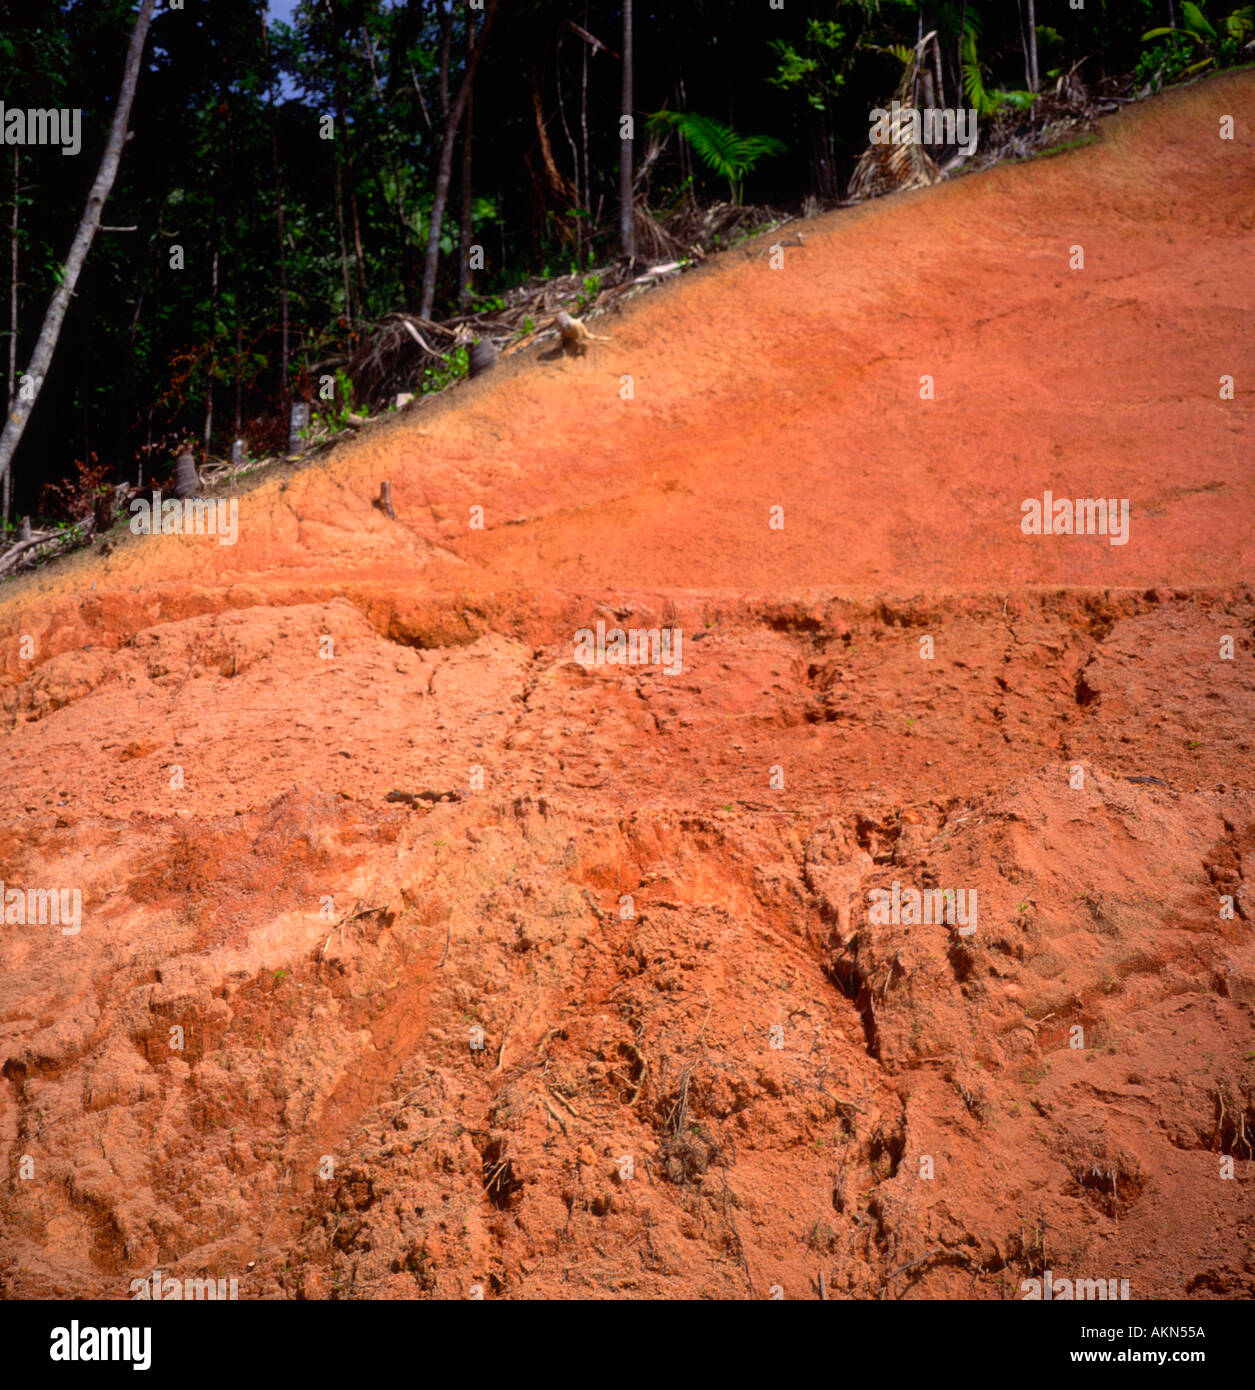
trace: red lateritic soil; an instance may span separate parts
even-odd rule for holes
[[[815,1297],[822,1273],[829,1297],[1008,1299],[1033,1276],[1129,1279],[1133,1298],[1255,1295],[1255,879],[1252,379],[1255,350],[1255,77],[1247,72],[1155,99],[1103,124],[1095,144],[817,219],[776,271],[762,242],[742,247],[597,325],[613,340],[572,361],[525,355],[239,497],[239,540],[132,536],[7,586],[0,601],[0,877],[7,886],[80,888],[83,930],[0,925],[0,1294],[123,1298],[146,1275],[238,1277],[241,1298],[524,1298]],[[1130,499],[1130,539],[1023,535],[1020,503],[1045,491]],[[577,666],[573,634],[596,622],[683,630],[683,669]],[[868,894],[893,885],[978,890],[978,930],[874,921]],[[392,790],[461,792],[461,801],[388,802]],[[371,504],[390,479],[396,522]]]

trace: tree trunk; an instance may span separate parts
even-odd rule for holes
[[[202,460],[207,463],[211,446],[214,408],[214,371],[216,363],[216,333],[219,291],[219,252],[217,244],[217,227],[215,222],[214,234],[215,242],[212,258],[210,316],[210,339],[208,356],[206,410],[204,426]]]
[[[352,155],[346,124],[345,128],[346,153],[345,168],[348,178],[349,205],[352,221],[354,241],[354,252],[357,277],[359,305],[363,314],[368,312],[368,292],[365,271],[365,259],[358,201],[356,195],[356,185]]]
[[[142,56],[156,0],[143,0],[130,41],[122,82],[110,132],[98,171],[63,269],[61,280],[51,299],[28,368],[34,386],[30,400],[14,400],[0,437],[0,480],[8,476],[14,454],[53,357],[63,321],[89,249],[100,222],[104,204],[116,179],[139,74]]]
[[[543,91],[539,86],[532,91],[531,98],[541,163],[551,192],[559,202],[573,206],[578,206],[578,192],[558,167],[547,131],[547,124],[543,112]]]
[[[81,386],[80,391],[83,413],[82,420],[83,432],[82,457],[85,463],[90,460],[94,464],[96,460],[91,448],[90,429],[91,425],[90,402],[91,398],[90,385],[91,375],[89,357],[89,338],[84,334],[79,340],[81,348]]]
[[[274,105],[274,73],[271,65],[266,20],[267,12],[264,5],[260,12],[263,38],[263,52],[267,69],[268,105],[279,257],[280,300],[281,308],[281,363],[280,396],[283,403],[288,400],[289,338],[289,310],[286,267],[285,209],[282,193]]]
[[[491,369],[497,362],[499,354],[495,344],[487,338],[483,338],[471,345],[468,354],[468,375],[472,379]]]
[[[424,121],[430,134],[434,132],[430,116],[427,107],[421,85],[411,63],[409,68],[412,84],[418,98]]]
[[[347,190],[353,237],[359,308],[364,315],[367,311],[367,288],[365,274],[365,260],[358,202],[356,196],[356,185],[351,141],[342,78],[337,74],[337,120],[338,134],[344,140],[344,172],[347,177]]]
[[[19,238],[20,150],[16,144],[13,149],[13,205],[11,227],[11,274],[9,352],[6,399],[6,412],[12,409],[16,391],[16,372],[20,298],[19,291]],[[5,472],[0,499],[0,528],[7,526],[11,512],[11,474]]]
[[[136,289],[135,302],[128,337],[127,353],[123,368],[120,396],[121,400],[118,451],[119,462],[128,455],[127,442],[129,432],[127,424],[131,397],[131,382],[134,364],[135,348],[145,297],[145,271],[141,269]]]
[[[620,251],[625,259],[631,261],[635,253],[633,230],[633,162],[634,140],[624,138],[621,128],[620,191]],[[621,117],[633,120],[633,23],[632,0],[623,0],[623,60],[621,99]]]
[[[678,134],[678,144],[681,172],[688,198],[692,199],[692,170],[689,155],[689,146],[683,135]],[[680,78],[678,86],[679,92],[679,108],[681,112],[687,112],[687,98],[684,80]]]
[[[111,489],[110,491],[96,496],[93,500],[93,523],[92,527],[94,535],[101,535],[111,529],[113,522],[113,493]]]
[[[234,359],[234,395],[233,440],[239,438],[242,428],[243,358],[243,329],[241,313],[240,270],[240,232],[237,206],[233,220],[232,248],[233,260],[232,274],[233,282],[234,339],[235,344]]]
[[[963,46],[967,25],[967,0],[964,0],[955,43],[953,76],[955,80],[954,84],[960,102],[964,100],[963,65]]]
[[[437,9],[440,16],[441,40],[438,76],[438,90],[442,115],[447,122],[449,114],[449,73],[452,33],[452,15],[445,7],[443,0],[437,0]]]
[[[1030,91],[1037,91],[1037,49],[1034,0],[1021,0],[1017,7],[1021,23],[1021,33],[1025,64],[1026,86]]]
[[[574,206],[577,211],[583,207],[583,201],[581,197],[581,176],[578,150],[567,120],[561,75],[562,67],[562,46],[564,36],[560,35],[557,41],[555,57],[555,69],[557,84],[558,109],[563,129],[572,157],[574,177]],[[584,263],[583,250],[583,219],[576,217],[575,222],[577,262],[583,267]]]
[[[367,26],[362,24],[361,32],[374,87],[379,100],[383,121],[390,129],[392,124],[389,116],[387,96],[380,79],[375,58],[373,42]],[[397,207],[397,213],[407,260],[410,240],[410,230],[405,211],[400,172],[389,148],[387,155],[388,168],[392,178]]]
[[[13,202],[11,224],[11,279],[9,351],[6,404],[11,404],[16,392],[17,341],[19,324],[19,207],[20,185],[20,149],[16,144],[13,148]]]
[[[335,139],[344,143],[343,171],[347,176],[347,189],[353,232],[358,288],[359,310],[364,314],[366,310],[367,291],[364,264],[364,255],[353,165],[351,137],[347,117],[344,83],[344,73],[340,58],[342,44],[346,31],[341,24],[332,0],[323,0],[327,13],[332,46],[331,58],[336,108],[336,122]]]
[[[589,159],[588,128],[587,110],[588,106],[588,80],[589,46],[586,42],[581,45],[582,55],[581,120],[581,144],[583,164],[583,184],[586,209],[591,213],[591,185]],[[588,23],[588,7],[586,3],[584,15],[584,28]],[[594,233],[594,229],[590,224],[589,231],[590,245]]]
[[[169,495],[179,500],[185,500],[195,496],[199,490],[199,480],[193,455],[189,452],[183,452],[176,460],[174,475],[168,490]]]
[[[911,100],[912,105],[918,109],[920,105],[920,77],[923,64],[922,44],[923,34],[923,15],[922,11],[917,14],[917,38],[915,47],[916,61],[916,67]]]
[[[148,254],[138,273],[134,305],[128,336],[127,349],[123,367],[120,393],[119,430],[117,455],[119,469],[125,475],[129,474],[129,464],[135,451],[130,446],[135,437],[131,424],[132,384],[138,332],[147,296],[160,281],[163,252],[162,240],[164,215],[169,202],[170,192],[168,186],[161,196],[153,229],[148,241]],[[138,467],[142,484],[142,455]],[[151,443],[151,412],[150,408],[149,433]]]
[[[242,416],[243,334],[241,315],[240,276],[240,251],[241,239],[239,209],[239,186],[235,180],[231,180],[230,216],[231,274],[234,329],[233,382],[234,405],[232,439],[238,439],[241,432]],[[236,166],[236,152],[234,138],[234,121],[228,108],[227,124],[228,162],[233,170]],[[229,93],[223,92],[221,98],[229,104]]]
[[[936,90],[937,106],[942,109],[947,109],[946,92],[941,57],[941,47],[939,37],[934,37],[932,44],[932,50],[936,83]]]
[[[473,162],[473,122],[474,92],[472,88],[468,95],[462,130],[461,205],[459,251],[459,282],[458,305],[460,310],[468,309],[471,301],[471,287],[470,250],[472,243],[473,199],[472,166]],[[469,10],[466,21],[466,51],[468,67],[474,50],[474,27]]]
[[[334,185],[340,258],[344,301],[344,317],[350,330],[355,320],[346,236],[343,203],[342,161],[338,146],[334,145],[333,160]]]
[[[1027,35],[1029,47],[1030,65],[1030,91],[1037,92],[1039,84],[1038,61],[1035,15],[1035,0],[1026,0],[1027,6]]]
[[[456,98],[452,103],[443,135],[430,222],[419,317],[426,319],[431,317],[434,301],[439,258],[440,233],[451,179],[454,148],[458,128],[468,101],[474,78],[496,11],[498,0],[488,0],[485,16]]]

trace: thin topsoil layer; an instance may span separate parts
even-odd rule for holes
[[[1219,113],[1255,125],[1255,78],[1241,74],[1129,109],[1090,147],[819,220],[781,272],[754,245],[616,317],[587,359],[515,363],[240,499],[239,538],[130,537],[9,586],[0,605],[0,878],[10,887],[78,887],[82,930],[6,923],[0,937],[0,1294],[124,1298],[145,1277],[238,1279],[241,1298],[750,1298],[1018,1298],[1028,1278],[1128,1279],[1132,1298],[1250,1298],[1255,1291],[1255,816],[1251,748],[1255,665],[1250,386],[1222,402],[1216,380],[1253,356],[1252,144],[1217,140]],[[1131,499],[1130,539],[1022,535],[1020,500],[1053,493]],[[597,624],[682,631],[682,668],[578,665],[573,634]],[[872,910],[896,886],[966,903],[974,931]],[[1071,244],[1086,244],[1085,278],[1067,272]],[[395,522],[371,503],[391,480]]]

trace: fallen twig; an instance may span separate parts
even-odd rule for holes
[[[550,1102],[542,1095],[541,1100],[550,1116],[555,1119],[561,1128],[564,1135],[568,1135],[569,1133],[566,1121],[549,1103]]]
[[[574,1117],[578,1119],[582,1118],[568,1100],[550,1087],[548,1089],[550,1095],[570,1113]]]

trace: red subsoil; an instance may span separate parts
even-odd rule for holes
[[[598,325],[612,340],[571,361],[531,355],[365,432],[352,446],[239,496],[239,538],[131,537],[9,585],[0,608],[0,870],[5,886],[81,889],[82,931],[9,922],[0,929],[0,1289],[6,1297],[123,1297],[146,1275],[238,1277],[243,1297],[622,1297],[814,1297],[822,1274],[829,1296],[1015,1298],[1030,1277],[1129,1278],[1133,1297],[1250,1297],[1255,1290],[1255,819],[1251,750],[1255,644],[1251,363],[1255,346],[1255,78],[1243,73],[1158,98],[1103,124],[1098,143],[817,219],[776,270],[766,242],[750,243]],[[577,665],[574,634],[597,623],[683,631],[682,668]],[[1022,534],[1021,502],[1053,495],[1130,499],[1129,538]],[[978,891],[978,929],[878,922],[869,894],[893,885]],[[392,790],[459,793],[460,801],[387,801]],[[371,504],[390,479],[396,521]]]

